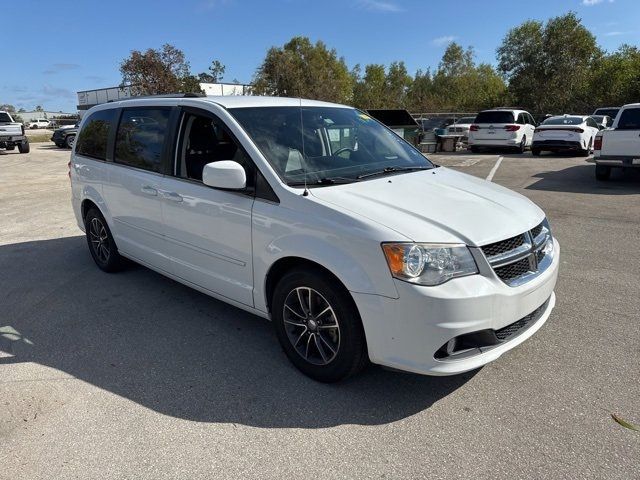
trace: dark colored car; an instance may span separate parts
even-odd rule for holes
[[[77,123],[73,126],[62,127],[55,130],[51,138],[51,139],[58,147],[63,148],[72,148],[75,141],[76,137],[78,131],[79,123]]]

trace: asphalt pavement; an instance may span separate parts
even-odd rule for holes
[[[297,478],[640,479],[640,434],[614,423],[611,414],[640,425],[640,203],[640,172],[615,172],[610,182],[596,182],[589,158],[506,153],[431,155],[434,162],[504,185],[527,196],[545,210],[563,251],[556,307],[546,325],[530,339],[483,369],[455,377],[426,377],[374,368],[336,386],[317,383],[295,371],[280,349],[269,322],[215,300],[137,265],[117,274],[106,274],[95,268],[71,210],[67,164],[70,152],[48,144],[32,144],[31,154],[0,151],[0,479],[105,478],[111,479],[227,478],[268,479]]]

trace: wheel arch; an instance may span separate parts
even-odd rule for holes
[[[302,257],[294,256],[287,256],[279,259],[271,265],[265,277],[264,287],[265,303],[268,312],[271,313],[271,306],[273,294],[278,281],[289,271],[296,268],[307,268],[317,270],[331,277],[342,290],[348,294],[349,298],[353,299],[348,289],[342,280],[328,268],[315,261],[310,260]]]

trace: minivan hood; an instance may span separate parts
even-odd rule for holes
[[[440,167],[430,170],[386,176],[371,180],[342,185],[315,188],[311,189],[313,196],[342,210],[374,221],[391,229],[416,242],[464,243],[477,246],[484,245],[520,234],[538,225],[545,218],[542,210],[525,197],[508,189],[463,173]]]

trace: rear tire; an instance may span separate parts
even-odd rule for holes
[[[541,152],[541,150],[537,149],[532,149],[531,151],[533,156],[540,156]]]
[[[275,288],[271,303],[272,320],[279,342],[290,361],[304,374],[318,381],[328,383],[340,381],[361,371],[368,362],[365,336],[360,317],[354,302],[348,291],[331,276],[319,269],[297,268],[285,274],[280,280]]]
[[[87,213],[85,217],[85,229],[88,247],[92,257],[99,268],[104,271],[110,273],[116,272],[122,269],[125,264],[125,259],[119,255],[116,245],[107,223],[100,211],[95,208],[91,208]]]
[[[579,152],[580,156],[584,157],[588,157],[590,155],[593,141],[593,139],[591,139],[588,145],[587,149],[581,149]]]
[[[597,180],[601,181],[605,181],[609,179],[610,177],[612,168],[610,166],[602,165],[596,165],[595,174]]]
[[[523,137],[519,146],[517,149],[517,153],[522,154],[524,154],[526,150],[526,136],[523,136]]]
[[[30,151],[30,145],[27,139],[25,141],[19,144],[18,145],[18,150],[20,154],[29,153]]]

